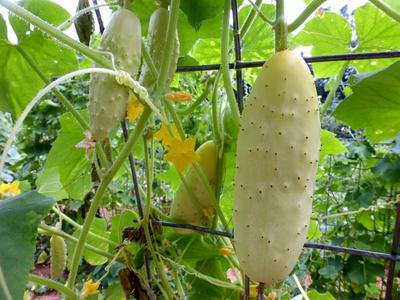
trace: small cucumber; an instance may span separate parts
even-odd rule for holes
[[[150,21],[148,34],[147,38],[148,48],[152,59],[157,70],[158,70],[159,72],[163,55],[167,41],[167,32],[169,13],[167,8],[160,7],[156,9],[151,16]],[[167,79],[167,86],[169,86],[174,76],[177,67],[177,63],[179,56],[179,45],[178,33],[176,32],[174,43],[174,49],[169,68]],[[147,88],[151,88],[156,82],[156,78],[151,73],[147,64],[143,62],[140,78],[141,84]]]
[[[193,194],[190,193],[183,183],[180,184],[176,192],[171,209],[171,217],[179,222],[200,226],[210,226],[212,219],[209,215],[207,218],[207,211],[213,213],[215,210],[214,204],[208,196],[208,194],[199,177],[194,169],[191,167],[185,177],[185,181]],[[196,152],[200,155],[200,159],[199,164],[204,173],[207,178],[212,189],[215,190],[217,171],[217,148],[214,141],[207,141],[198,148]],[[190,233],[192,230],[180,229],[176,229],[176,232],[181,233]],[[196,199],[192,196],[194,195]]]
[[[93,74],[91,78],[89,96],[89,120],[92,136],[95,141],[100,141],[107,137],[119,122],[125,117],[129,96],[129,89],[125,86],[118,84],[113,76],[102,74]],[[123,70],[135,76],[138,72],[141,56],[141,26],[138,18],[130,10],[124,9],[120,9],[111,16],[110,21],[105,30],[99,44],[99,50],[111,53],[113,56],[115,65],[118,70]]]

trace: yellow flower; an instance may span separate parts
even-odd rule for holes
[[[144,109],[143,105],[138,101],[137,97],[133,94],[130,97],[127,107],[127,116],[129,120],[133,122],[143,111]]]
[[[172,92],[166,95],[166,98],[169,100],[176,102],[185,102],[190,101],[192,100],[192,96],[190,93],[183,91],[179,91],[175,92]]]
[[[158,139],[161,140],[164,147],[169,148],[174,137],[172,136],[171,135],[166,124],[162,123],[161,128],[156,132],[154,136]],[[177,138],[180,142],[181,141],[177,128],[175,124],[172,125],[172,130],[175,137],[176,140]]]
[[[210,206],[203,208],[203,213],[206,218],[211,221],[214,217],[215,215],[214,211],[214,207],[213,206]]]
[[[227,256],[231,254],[232,252],[233,251],[229,248],[225,247],[222,247],[218,249],[219,254],[225,256]]]
[[[192,138],[188,138],[183,141],[174,138],[171,142],[169,151],[167,155],[165,156],[166,160],[170,161],[175,164],[176,168],[181,172],[185,170],[188,165],[194,162],[199,162],[200,158],[199,154],[194,151],[195,144],[195,140]]]
[[[90,280],[85,282],[83,288],[81,292],[81,296],[84,297],[97,294],[99,292],[98,290],[100,285],[100,281],[93,282],[91,278]]]
[[[20,183],[19,181],[15,181],[11,183],[4,183],[0,184],[0,194],[9,195],[17,195],[21,193],[21,191],[19,187]]]

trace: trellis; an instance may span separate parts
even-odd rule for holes
[[[314,243],[305,243],[304,246],[306,248],[343,253],[379,259],[383,259],[389,262],[388,273],[386,281],[386,289],[385,300],[392,300],[391,296],[393,288],[396,262],[400,261],[400,257],[398,254],[398,249],[400,238],[400,205],[397,204],[396,218],[391,249],[391,253],[386,253],[343,247],[339,246]],[[241,59],[241,45],[238,14],[238,0],[231,0],[231,5],[233,25],[235,58],[234,63],[229,64],[229,69],[234,69],[236,73],[237,95],[237,103],[240,113],[243,109],[243,103],[244,89],[242,77],[242,69],[260,67],[266,62],[262,61],[243,62]],[[304,60],[308,63],[317,63],[337,61],[364,60],[374,59],[395,58],[400,57],[400,51],[389,51],[387,52],[379,52],[359,53],[328,55],[324,56],[304,57]],[[180,224],[157,220],[152,220],[153,224],[170,227],[189,229],[205,233],[224,237],[233,238],[233,233],[208,228],[189,224]],[[141,201],[141,196],[139,190],[134,158],[130,153],[129,160],[135,195],[140,219],[143,219],[143,207]],[[176,72],[214,71],[220,70],[221,64],[206,64],[208,65],[184,66],[179,66]],[[105,30],[99,10],[95,9],[97,19],[101,33]],[[249,278],[246,276],[245,285],[245,299],[250,300],[250,295]],[[150,270],[148,257],[145,251],[145,266],[148,279],[150,279]],[[126,124],[122,121],[123,136],[127,139],[128,133]],[[93,0],[93,4],[97,6],[97,1]]]

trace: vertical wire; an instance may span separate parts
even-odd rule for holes
[[[400,237],[400,205],[398,204],[397,203],[397,207],[396,220],[393,235],[392,245],[392,249],[391,252],[392,256],[397,256]],[[392,298],[392,293],[393,285],[396,262],[397,261],[392,259],[389,263],[388,274],[386,285],[386,289],[385,300],[391,300]],[[396,197],[396,195],[393,196]]]
[[[239,27],[238,8],[238,4],[237,0],[231,0],[231,5],[233,20],[233,32],[235,56],[235,66],[241,62],[241,52],[240,31]],[[244,92],[242,76],[242,69],[236,69],[236,74],[237,96],[237,102],[240,114],[243,110],[243,98]]]

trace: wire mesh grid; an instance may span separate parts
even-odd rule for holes
[[[396,262],[400,261],[400,257],[397,250],[399,245],[400,237],[400,205],[397,205],[396,218],[391,249],[391,253],[386,253],[343,247],[334,245],[330,245],[315,243],[305,243],[304,246],[306,248],[343,253],[381,259],[389,261],[388,272],[386,283],[386,287],[385,300],[391,300],[395,271]],[[240,113],[243,109],[243,101],[244,89],[242,77],[242,69],[246,68],[261,67],[266,61],[241,62],[241,45],[238,12],[238,0],[231,0],[232,19],[235,57],[235,62],[229,64],[229,69],[234,69],[236,74],[237,94],[237,102]],[[400,57],[400,51],[356,53],[308,57],[303,59],[308,63],[316,63],[332,61],[361,60],[391,58],[395,58]],[[189,229],[209,234],[217,235],[229,238],[233,238],[233,232],[226,232],[189,224],[181,224],[157,220],[152,220],[153,223],[162,226]],[[135,195],[139,211],[139,217],[143,219],[143,213],[141,199],[139,191],[134,159],[130,153],[129,160]],[[182,66],[177,68],[177,72],[210,71],[220,70],[221,64],[208,64],[210,65]],[[245,278],[245,299],[250,300],[250,290],[249,285],[250,281],[248,277]],[[150,281],[151,279],[148,254],[144,252],[147,277]],[[103,24],[99,10],[96,8],[96,15],[99,25],[101,33],[104,29]],[[125,138],[128,134],[125,122],[121,124]],[[96,6],[96,0],[92,1]]]

